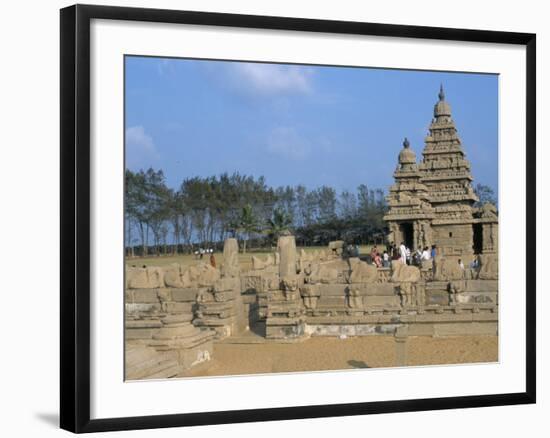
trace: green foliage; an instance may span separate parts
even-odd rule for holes
[[[172,253],[184,248],[189,251],[193,249],[220,246],[227,237],[238,237],[248,242],[253,241],[260,245],[272,244],[281,234],[292,230],[301,246],[324,245],[330,240],[341,239],[355,243],[367,243],[386,230],[382,219],[387,207],[382,189],[370,190],[364,183],[358,187],[357,192],[345,191],[338,195],[332,187],[325,186],[309,189],[302,185],[272,188],[267,185],[264,178],[244,175],[237,173],[206,177],[186,177],[177,189],[167,188],[162,170],[149,170],[136,172],[126,170],[126,245],[134,247],[133,232],[137,231],[142,248],[142,254],[148,254],[152,243],[154,253],[166,252],[167,243],[172,245]]]
[[[261,231],[260,223],[250,204],[246,204],[242,209],[241,214],[238,221],[237,231],[243,233],[247,238],[243,244],[243,252],[246,252],[246,246],[247,242],[250,238],[253,233],[257,233]]]
[[[279,236],[283,235],[290,232],[290,228],[292,227],[293,219],[291,214],[279,207],[276,207],[273,211],[272,217],[267,222],[267,228],[266,233],[268,237],[271,244],[275,244]]]

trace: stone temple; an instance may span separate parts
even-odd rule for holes
[[[437,256],[419,266],[409,265],[395,259],[389,267],[377,268],[366,254],[353,257],[344,251],[346,244],[342,241],[331,242],[326,249],[297,249],[294,235],[280,235],[276,252],[262,257],[251,256],[252,269],[243,270],[239,260],[239,244],[235,238],[226,239],[221,267],[199,262],[158,267],[152,266],[127,266],[125,280],[125,379],[149,379],[185,376],[188,370],[208,367],[216,356],[216,345],[229,337],[232,342],[249,343],[253,332],[265,342],[283,343],[304,341],[313,336],[351,337],[358,336],[391,336],[395,338],[397,364],[406,365],[406,344],[409,337],[428,336],[432,337],[498,335],[498,219],[496,207],[489,204],[476,206],[477,198],[472,189],[472,175],[453,121],[450,107],[441,88],[420,163],[406,138],[399,155],[394,184],[390,189],[388,199],[389,209],[385,218],[389,229],[388,242],[405,243],[413,250],[436,244]]]
[[[451,113],[451,108],[441,87],[438,101],[434,107],[434,116],[431,122],[422,153],[423,159],[419,162],[406,137],[398,158],[398,165],[394,173],[395,183],[391,188],[388,198],[389,210],[385,217],[390,231],[388,239],[398,245],[402,242],[411,249],[423,248],[427,246],[436,245],[438,254],[450,259],[461,259],[465,263],[471,262],[475,254],[496,254],[498,246],[498,220],[495,207],[473,208],[478,199],[472,188],[473,179],[469,162],[466,158]]]

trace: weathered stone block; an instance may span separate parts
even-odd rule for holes
[[[172,301],[181,302],[195,302],[199,293],[200,289],[196,288],[176,289],[171,289]]]
[[[326,307],[337,306],[341,307],[342,306],[346,306],[346,297],[344,296],[321,296],[318,303],[318,306]]]
[[[134,303],[159,303],[158,293],[157,289],[135,289],[133,292],[133,299]]]
[[[149,282],[146,268],[133,268],[129,267],[131,268],[126,268],[126,278],[127,288],[134,289],[149,288]]]
[[[498,292],[498,280],[466,280],[466,292]]]
[[[215,282],[213,287],[216,292],[222,292],[226,291],[239,290],[240,284],[239,278],[228,277],[224,277],[219,279]]]
[[[430,291],[429,293],[427,292],[425,297],[425,301],[427,305],[448,305],[449,303],[449,296],[448,292],[444,291],[443,292],[439,291],[438,292],[434,291]]]
[[[400,302],[400,298],[397,296],[364,296],[364,305],[368,307],[369,306],[381,306],[385,307],[390,306],[399,306]]]
[[[126,311],[130,314],[135,313],[153,313],[161,311],[161,306],[159,302],[156,303],[126,303],[125,306]]]
[[[125,330],[125,339],[128,340],[151,339],[152,339],[154,334],[158,333],[158,329],[148,328],[132,328]]]
[[[380,284],[371,284],[367,285],[365,290],[366,295],[373,296],[393,296],[397,294],[396,289],[396,285],[392,283],[382,283]]]
[[[169,302],[165,303],[165,308],[168,313],[188,313],[193,311],[195,304],[196,303],[190,302],[177,302],[171,301],[173,302]]]
[[[333,296],[342,297],[346,295],[348,286],[344,284],[318,284],[318,290],[320,296],[325,297]]]
[[[457,294],[457,302],[464,304],[497,304],[497,293],[491,292],[480,293],[470,292],[463,293]]]

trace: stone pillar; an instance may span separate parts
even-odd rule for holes
[[[291,235],[292,236],[280,236],[278,240],[278,251],[280,255],[279,272],[281,280],[286,277],[292,277],[296,275],[296,248],[295,237]]]
[[[240,268],[239,262],[238,245],[237,239],[233,238],[229,238],[224,241],[223,255],[224,261],[222,266],[221,271],[222,276],[227,277],[235,277],[239,276]]]

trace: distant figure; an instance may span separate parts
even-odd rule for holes
[[[212,267],[216,268],[216,261],[215,257],[213,253],[211,253],[210,258],[210,263]]]
[[[407,249],[404,243],[405,242],[401,242],[399,249],[399,253],[401,262],[405,265],[407,262]]]
[[[370,255],[371,259],[374,261],[375,258],[377,253],[378,253],[377,247],[378,246],[374,245],[371,250]]]
[[[421,261],[428,260],[432,259],[431,258],[430,251],[429,253],[428,248],[429,247],[425,246],[422,252],[421,257]]]
[[[461,259],[459,259],[458,262],[459,267],[463,270],[465,269],[464,265]]]
[[[480,265],[478,257],[476,256],[472,262],[470,264],[470,268],[475,269],[479,268]]]
[[[392,260],[399,260],[400,258],[400,252],[398,247],[394,245],[393,247],[391,257],[392,255]]]
[[[384,251],[383,256],[383,267],[388,268],[390,265],[390,257],[387,251]]]
[[[431,250],[431,258],[434,259],[436,258],[437,252],[436,245],[434,245],[436,244],[432,245]]]
[[[437,252],[436,245],[432,245],[430,254],[432,259],[432,271],[435,272],[436,268],[436,260]]]
[[[379,253],[376,253],[375,257],[374,258],[374,263],[378,269],[382,267],[382,260]]]

